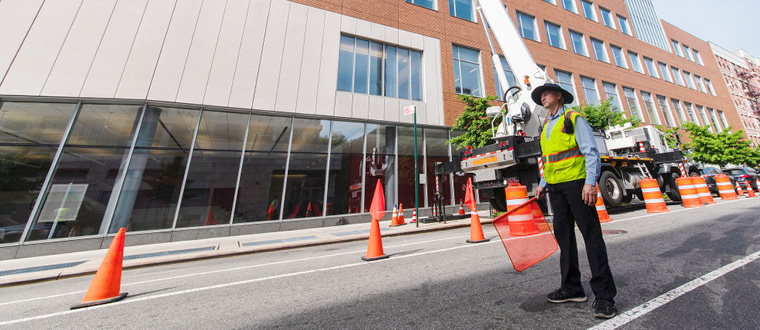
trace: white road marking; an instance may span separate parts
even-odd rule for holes
[[[718,278],[734,270],[760,258],[760,251],[759,251],[735,261],[689,282],[646,302],[611,319],[601,323],[589,329],[597,330],[604,329],[615,329],[628,323],[664,305],[677,298]]]

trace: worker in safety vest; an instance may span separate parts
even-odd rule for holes
[[[534,196],[541,200],[546,192],[550,193],[549,199],[554,215],[554,231],[560,250],[561,285],[559,289],[547,295],[548,301],[554,303],[583,302],[587,300],[581,281],[574,225],[576,223],[584,239],[592,275],[590,285],[596,299],[592,306],[595,316],[601,318],[612,318],[618,313],[614,303],[616,288],[608,262],[607,251],[602,235],[601,228],[595,206],[597,197],[596,180],[600,172],[600,159],[590,125],[580,113],[567,110],[565,105],[573,102],[573,95],[555,84],[547,83],[534,89],[531,94],[532,99],[549,111],[540,138],[544,168],[544,174]]]

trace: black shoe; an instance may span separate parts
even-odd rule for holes
[[[592,307],[594,310],[594,316],[598,318],[609,319],[617,315],[617,309],[615,306],[614,301],[603,299],[599,299],[597,298],[592,305]]]
[[[547,301],[554,303],[577,302],[584,302],[588,300],[584,293],[572,294],[567,292],[562,289],[559,289],[547,295]]]

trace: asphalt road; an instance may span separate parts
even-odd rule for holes
[[[465,228],[383,239],[385,253],[392,256],[382,261],[364,262],[359,258],[366,253],[367,241],[361,241],[184,263],[124,271],[121,288],[130,295],[122,302],[71,311],[68,306],[80,302],[93,277],[88,276],[0,289],[0,329],[178,328],[189,329],[290,329],[294,328],[405,329],[585,329],[590,327],[632,329],[760,329],[760,199],[740,199],[694,210],[671,205],[671,212],[651,215],[636,209],[614,215],[615,221],[602,225],[618,290],[617,304],[622,314],[607,322],[593,318],[591,309],[592,293],[586,281],[587,303],[550,304],[544,296],[559,286],[558,253],[522,272],[515,272],[498,238],[478,245],[466,243],[470,230]],[[591,278],[585,258],[581,257],[584,282]],[[497,238],[492,225],[484,225],[486,237]],[[586,255],[581,245],[579,255]]]

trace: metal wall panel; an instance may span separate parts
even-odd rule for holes
[[[42,94],[48,96],[54,96],[75,97],[79,96],[90,68],[92,64],[116,4],[116,0],[84,0],[59,55],[43,88]]]
[[[426,117],[429,121],[425,124],[439,125],[438,124],[443,115],[436,112],[443,110],[438,108],[443,99],[439,99],[438,91],[436,89],[436,82],[440,82],[440,67],[437,62],[440,61],[440,50],[436,44],[435,39],[429,38],[424,38],[423,43],[423,56],[422,60],[423,66],[423,100],[427,105],[426,110],[429,112]]]
[[[308,14],[308,7],[293,2],[290,6],[290,10],[288,18],[288,23],[281,65],[275,105],[275,111],[291,112],[295,112],[297,100],[301,96],[295,92],[299,90],[300,77],[302,66],[302,61],[304,54],[304,46],[306,29],[306,25]]]
[[[291,3],[283,0],[273,0],[271,5],[269,17],[267,24],[263,47],[263,51],[260,62],[253,102],[253,108],[261,110],[275,110],[276,95],[280,76],[285,42],[288,23],[288,16]]]
[[[175,9],[176,0],[150,0],[144,14],[116,92],[115,97],[122,98],[146,99],[156,67],[171,19]]]
[[[319,83],[317,97],[316,113],[322,115],[327,115],[344,116],[337,111],[336,102],[337,79],[340,36],[340,26],[341,22],[339,13],[327,12],[325,16],[325,22],[322,40],[321,61],[319,68]]]
[[[223,18],[225,14],[227,1],[216,0],[214,1],[204,1],[197,24],[180,84],[176,100],[178,102],[196,104],[202,104],[217,44]]]
[[[82,0],[60,0],[46,3],[41,9],[35,21],[0,87],[0,94],[21,95],[40,95],[45,82],[52,68],[81,5]]]
[[[241,108],[251,108],[253,100],[262,52],[263,43],[271,4],[271,0],[251,0],[249,7],[236,67],[229,99],[229,106]]]
[[[43,0],[5,0],[0,3],[0,31],[4,31],[0,35],[0,68],[0,82],[4,79],[23,41],[30,29],[35,18],[41,7]]]
[[[322,42],[324,30],[325,18],[325,11],[309,7],[303,53],[300,71],[300,81],[297,93],[298,97],[296,109],[297,113],[316,114],[317,99],[319,84],[320,67],[322,52]]]
[[[227,106],[228,104],[236,67],[249,7],[251,0],[228,0],[222,24],[206,89],[203,103],[208,105]]]
[[[131,1],[118,1],[111,17],[84,84],[79,96],[86,97],[101,97],[110,98],[114,97],[120,79],[139,28],[148,0],[135,0]]]
[[[150,86],[147,97],[152,100],[175,101],[184,69],[186,64],[193,37],[197,28],[197,23],[199,18],[202,0],[182,0],[177,2],[160,54]]]

